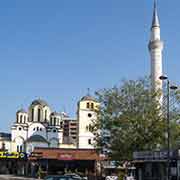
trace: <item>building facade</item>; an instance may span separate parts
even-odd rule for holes
[[[97,118],[97,108],[99,104],[93,97],[89,96],[85,96],[78,102],[77,111],[77,118],[71,118],[64,114],[66,113],[59,113],[52,111],[48,104],[44,100],[38,99],[33,101],[26,112],[24,109],[18,110],[16,114],[16,119],[11,128],[11,134],[4,136],[0,139],[1,144],[1,148],[3,148],[10,152],[22,152],[31,153],[35,147],[44,148],[69,148],[90,149],[94,148],[93,142],[94,136],[90,130],[91,125],[93,120]]]

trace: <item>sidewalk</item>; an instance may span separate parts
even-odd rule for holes
[[[40,179],[32,178],[24,177],[20,176],[6,175],[7,174],[3,175],[1,173],[0,178],[0,180],[38,180]]]

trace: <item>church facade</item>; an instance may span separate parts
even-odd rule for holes
[[[46,148],[60,148],[89,149],[93,149],[94,147],[93,143],[94,139],[94,135],[91,133],[90,128],[93,120],[97,118],[97,111],[100,104],[92,97],[88,95],[82,98],[78,103],[77,108],[77,118],[71,118],[67,116],[63,113],[58,113],[53,111],[45,101],[41,99],[34,100],[29,107],[27,111],[23,109],[18,110],[16,114],[16,119],[11,128],[11,133],[8,139],[2,137],[0,147],[1,149],[5,149],[9,152],[24,152],[29,153],[33,152],[35,147]],[[68,130],[71,133],[67,133],[67,126],[68,122],[70,125]]]

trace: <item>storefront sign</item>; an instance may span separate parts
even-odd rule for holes
[[[4,151],[0,151],[0,159],[6,158],[13,159],[23,159],[27,157],[26,153],[20,152],[10,152],[12,153]]]
[[[74,158],[72,154],[58,154],[58,160],[73,160]]]
[[[167,155],[168,155],[167,151],[142,151],[138,152],[134,152],[133,155],[133,159],[138,160],[162,160],[167,159]],[[170,157],[173,157],[173,153],[171,150],[170,155]]]

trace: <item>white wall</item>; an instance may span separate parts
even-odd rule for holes
[[[47,135],[45,126],[43,124],[39,123],[31,123],[28,128],[28,138],[34,135],[39,135],[45,138],[46,139],[47,139]]]

